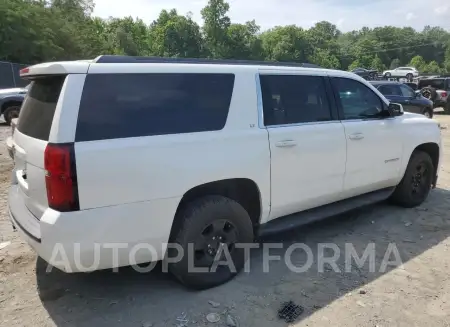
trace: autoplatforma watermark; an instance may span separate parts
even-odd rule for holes
[[[189,243],[186,250],[180,245],[176,243],[165,243],[158,249],[147,243],[142,243],[131,245],[124,243],[95,243],[86,252],[86,247],[82,248],[81,243],[76,243],[68,248],[58,242],[53,248],[47,272],[51,271],[53,265],[68,272],[81,271],[92,271],[105,268],[112,268],[116,273],[120,266],[129,265],[139,272],[148,272],[154,269],[159,258],[157,253],[165,253],[162,263],[162,271],[167,273],[169,265],[186,260],[188,272],[195,273],[203,273],[214,272],[220,267],[226,267],[232,272],[237,272],[236,261],[237,256],[240,262],[244,262],[243,271],[249,272],[253,269],[261,269],[265,274],[270,272],[271,263],[282,261],[289,270],[295,273],[304,273],[311,269],[316,270],[321,273],[326,271],[343,272],[351,272],[355,269],[364,269],[371,273],[384,273],[390,267],[401,267],[403,263],[398,249],[395,243],[390,243],[383,247],[382,252],[378,248],[378,259],[383,254],[383,258],[377,262],[377,248],[375,243],[368,243],[365,248],[357,250],[352,243],[346,243],[340,247],[334,243],[319,243],[315,246],[311,246],[304,243],[295,243],[287,246],[283,243],[238,243],[234,245],[232,250],[225,244],[220,244],[217,250],[209,259],[210,265],[199,265],[196,255],[195,243]],[[252,251],[262,251],[262,263],[253,264],[251,259]],[[145,261],[148,265],[142,266]]]

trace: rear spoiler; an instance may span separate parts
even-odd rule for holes
[[[68,62],[56,62],[44,63],[31,66],[20,70],[20,77],[24,79],[33,79],[34,77],[46,75],[56,75],[79,74],[86,74],[88,71],[90,63],[87,61],[72,61]]]

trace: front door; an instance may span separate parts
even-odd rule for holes
[[[337,108],[332,106],[331,89],[327,84],[324,76],[288,75],[284,72],[271,71],[264,73],[260,76],[264,110],[264,122],[269,134],[271,157],[271,209],[270,220],[275,218],[335,201],[341,196],[345,171],[346,149],[346,140],[343,126],[337,118]]]
[[[415,92],[408,86],[406,85],[400,84],[399,86],[402,96],[402,101],[400,102],[403,106],[405,111],[421,114],[423,113],[424,106],[423,102],[420,97],[417,97]]]
[[[396,184],[399,176],[402,150],[402,140],[398,136],[399,119],[395,117],[380,118],[380,113],[387,106],[381,98],[372,89],[360,82],[349,78],[332,78],[333,85],[339,101],[339,106],[347,140],[347,154],[346,171],[344,179],[344,191],[347,196],[353,196],[391,186]]]

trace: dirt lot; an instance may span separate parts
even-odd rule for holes
[[[188,321],[185,326],[227,326],[224,313],[218,323],[208,323],[204,317],[210,312],[229,313],[237,319],[240,326],[286,326],[287,323],[277,319],[277,311],[282,302],[291,300],[304,307],[305,311],[293,326],[450,326],[450,281],[448,272],[450,261],[450,130],[442,129],[446,154],[437,187],[421,207],[407,210],[383,204],[376,205],[268,239],[263,242],[283,242],[287,246],[295,242],[302,242],[314,248],[321,242],[336,243],[343,251],[345,243],[352,243],[360,256],[369,242],[376,242],[376,272],[369,272],[369,266],[357,267],[346,273],[339,273],[328,270],[319,274],[316,264],[305,273],[292,273],[283,262],[271,262],[270,273],[264,273],[261,260],[262,251],[254,251],[251,261],[252,272],[240,274],[235,280],[215,289],[199,292],[188,291],[168,276],[157,270],[146,274],[140,274],[129,268],[120,269],[119,273],[104,271],[88,274],[65,274],[56,270],[46,274],[44,263],[11,231],[7,211],[7,191],[12,164],[3,142],[10,130],[3,124],[0,129],[0,242],[11,241],[10,245],[0,250],[0,326],[96,326],[184,326],[177,318],[184,315]],[[389,243],[395,243],[404,265],[396,268],[389,267],[385,273],[378,270]],[[450,124],[450,116],[436,116],[444,128]],[[292,256],[293,262],[300,265],[305,259],[300,252]],[[214,308],[208,301],[220,302],[219,308]],[[284,250],[272,250],[271,254],[283,254]]]

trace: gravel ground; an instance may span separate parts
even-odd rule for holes
[[[352,243],[360,256],[369,242],[376,243],[376,272],[369,272],[368,264],[361,268],[354,266],[350,272],[319,271],[316,264],[305,273],[293,273],[282,261],[270,263],[270,273],[263,273],[262,251],[256,249],[251,256],[251,273],[242,273],[234,280],[217,288],[199,292],[187,291],[169,276],[157,270],[142,275],[129,268],[120,269],[118,273],[103,271],[87,274],[65,274],[55,269],[50,273],[45,272],[46,265],[12,232],[7,213],[7,192],[12,161],[8,156],[4,143],[10,127],[0,125],[0,242],[12,241],[10,245],[0,250],[0,326],[90,326],[95,327],[110,326],[227,326],[227,313],[235,317],[240,326],[287,326],[287,322],[277,319],[277,312],[281,303],[292,300],[303,307],[304,311],[297,321],[288,326],[438,326],[450,326],[450,281],[448,271],[450,260],[450,130],[442,129],[445,155],[438,186],[420,208],[403,209],[383,204],[374,205],[306,227],[265,239],[264,242],[283,242],[285,249],[271,250],[271,254],[283,255],[288,245],[300,241],[316,249],[319,242],[336,243],[342,251],[346,243]],[[383,272],[379,268],[389,243],[395,243],[404,264],[398,268],[390,266]],[[221,313],[221,320],[216,323],[208,323],[205,315],[212,312]],[[292,254],[292,261],[300,266],[305,260],[301,251]],[[439,115],[435,117],[445,128],[450,122],[450,116]],[[219,306],[214,308],[208,301],[218,302]],[[176,319],[184,315],[186,323]],[[343,260],[338,260],[339,267],[343,267]]]

